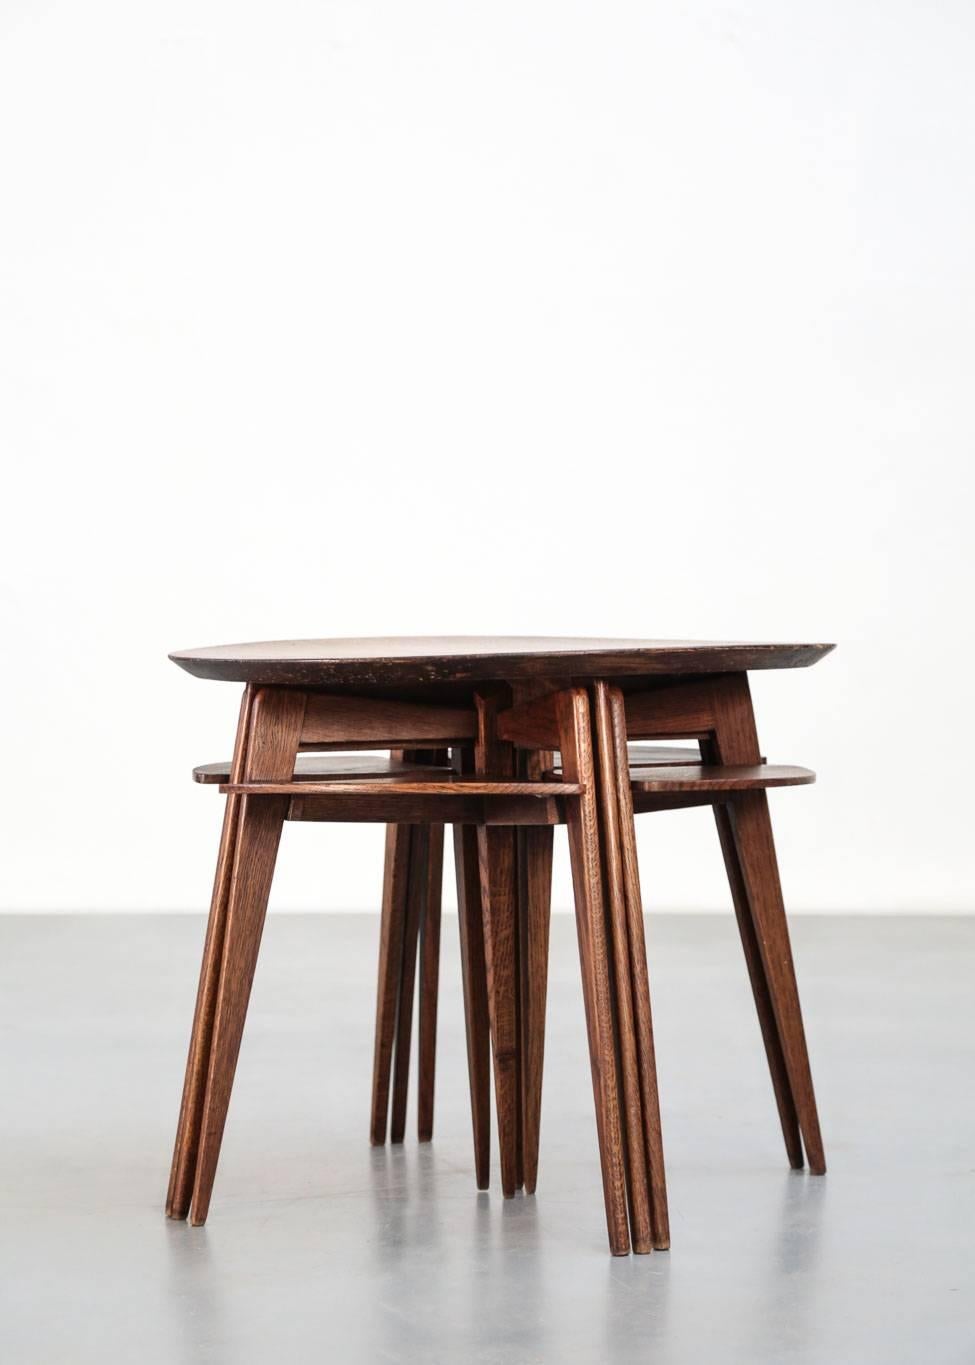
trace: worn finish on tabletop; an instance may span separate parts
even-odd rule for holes
[[[545,636],[437,636],[316,639],[245,643],[176,650],[169,657],[193,675],[210,679],[318,687],[341,686],[413,686],[445,681],[488,682],[544,677],[556,679],[723,672],[801,667],[813,664],[834,646],[820,643],[708,642]]]

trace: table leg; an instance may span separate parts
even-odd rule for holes
[[[404,1138],[416,960],[419,952],[418,1033],[418,1140],[428,1141],[432,1139],[438,996],[443,847],[443,825],[422,826],[387,826],[381,920],[370,1129],[372,1145],[385,1143],[394,1062],[392,1142],[401,1142]],[[445,750],[391,750],[391,759],[445,766],[449,758]]]
[[[194,1226],[205,1223],[220,1149],[280,835],[289,804],[289,797],[251,796],[242,797],[229,889],[209,1056],[189,1217]],[[258,691],[253,704],[244,780],[288,780],[293,773],[304,718],[305,694],[271,688]]]
[[[519,828],[517,834],[520,1024],[521,1028],[522,1080],[521,1109],[523,1136],[524,1184],[527,1194],[534,1194],[537,1183],[545,1029],[554,830],[551,826]]]
[[[420,931],[419,1006],[418,1035],[418,1141],[431,1141],[433,1134],[437,1022],[440,954],[444,825],[430,825],[428,831],[426,884]]]
[[[743,884],[777,1026],[792,1095],[811,1173],[825,1174],[826,1165],[791,948],[765,791],[738,794],[729,806],[733,839],[741,868]]]
[[[418,1122],[420,1140],[424,1140],[424,1126],[428,1125],[427,1139],[432,1133],[433,1075],[438,978],[432,967],[439,962],[439,924],[442,869],[443,825],[416,824],[409,827],[409,860],[401,968],[396,1011],[390,1137],[394,1144],[402,1143],[405,1135],[414,1001],[416,991],[417,961],[422,939],[426,949],[426,961],[421,961],[421,991],[419,1005],[419,1080]],[[436,917],[432,935],[428,930],[428,922]],[[433,991],[428,1000],[424,996],[425,987]]]
[[[475,827],[455,825],[453,831],[462,975],[476,1179],[477,1189],[488,1190],[490,1178],[490,1092],[491,1068],[490,1026],[481,899],[477,832]]]
[[[713,810],[755,1005],[764,1044],[777,1107],[790,1166],[794,1169],[803,1169],[804,1161],[800,1130],[773,1006],[734,836],[730,813],[726,805],[715,805]]]
[[[184,1219],[188,1213],[195,1171],[204,1093],[212,1040],[213,1024],[229,898],[230,881],[238,832],[242,797],[232,794],[227,796],[204,949],[166,1204],[166,1214],[173,1219]],[[242,781],[247,756],[250,720],[256,690],[248,684],[242,697],[230,780]]]
[[[766,794],[759,791],[742,793],[727,804],[725,822],[719,822],[719,832],[733,857],[729,872],[733,895],[738,891],[740,903],[736,903],[748,965],[790,1162],[802,1165],[792,1115],[796,1115],[812,1174],[825,1173],[825,1160]],[[715,724],[710,751],[718,762],[727,764],[758,763],[760,754],[747,675],[730,675],[714,688]]]
[[[383,896],[382,900],[370,1128],[370,1140],[373,1145],[384,1145],[386,1138],[393,1053],[403,965],[403,945],[407,906],[412,826],[392,823],[386,829]]]
[[[403,1142],[405,1134],[417,957],[420,929],[427,893],[429,842],[429,826],[413,825],[408,827],[409,861],[401,966],[396,1012],[390,1127],[390,1140],[395,1145]]]
[[[603,897],[598,814],[588,696],[583,689],[576,688],[560,693],[556,701],[562,769],[566,780],[583,784],[585,793],[566,802],[584,998],[610,1249],[614,1255],[625,1255],[630,1250],[623,1137],[619,1103],[610,970]]]
[[[623,693],[617,688],[610,688],[609,694],[624,883],[636,1042],[642,1104],[643,1135],[650,1187],[652,1243],[656,1249],[667,1249],[670,1244],[668,1205],[653,1033],[642,899],[637,856],[635,827],[626,736],[626,722]]]
[[[477,832],[486,975],[494,1071],[502,1192],[509,1199],[524,1182],[521,1117],[521,1055],[520,1046],[516,831],[510,826],[477,826]],[[474,751],[475,771],[480,775],[510,779],[515,774],[513,749],[496,738],[496,714],[508,699],[499,692],[475,695],[479,729]]]
[[[597,762],[596,767],[607,918],[612,956],[612,980],[622,1085],[622,1125],[627,1154],[627,1182],[633,1251],[642,1255],[652,1250],[651,1220],[647,1157],[644,1148],[644,1122],[634,1014],[634,983],[631,970],[630,939],[620,833],[621,816],[616,775],[617,760],[610,704],[611,689],[606,683],[596,682],[593,687],[593,713]]]

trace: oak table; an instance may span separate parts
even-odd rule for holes
[[[201,1224],[206,1218],[282,824],[316,802],[292,800],[299,750],[392,749],[429,762],[457,753],[467,813],[454,819],[475,1142],[489,1120],[483,1100],[487,1023],[478,1037],[477,968],[486,976],[504,1194],[511,1195],[536,1163],[541,1047],[533,1042],[532,1017],[545,1003],[532,997],[533,959],[547,947],[547,926],[534,923],[548,906],[552,834],[529,814],[545,755],[560,751],[568,828],[600,1154],[611,1250],[646,1250],[669,1242],[647,976],[626,747],[627,739],[694,738],[714,770],[761,763],[747,677],[748,671],[811,666],[833,647],[816,643],[734,643],[557,637],[392,637],[277,641],[174,651],[171,659],[195,677],[245,683],[167,1204],[168,1215]],[[825,1166],[765,792],[757,789],[718,827],[727,861],[743,884],[735,906],[790,1162],[802,1165],[802,1142],[814,1173]],[[409,777],[384,777],[417,804],[413,817],[372,800],[367,819],[428,821],[443,784],[403,786]],[[476,801],[502,785],[511,803],[511,821],[481,819]],[[352,781],[341,814],[314,817],[356,819],[367,799]],[[640,799],[659,809],[668,796],[655,792]]]

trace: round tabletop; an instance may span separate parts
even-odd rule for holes
[[[739,643],[543,636],[433,636],[308,639],[222,645],[174,651],[169,658],[195,676],[215,680],[324,687],[421,686],[426,683],[511,681],[529,678],[597,678],[674,675],[804,667],[815,663],[835,646],[824,643]]]

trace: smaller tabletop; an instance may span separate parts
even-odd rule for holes
[[[431,683],[509,681],[531,678],[599,678],[674,675],[804,667],[815,663],[835,646],[824,643],[703,642],[575,637],[487,636],[435,636],[311,639],[233,644],[178,650],[168,657],[195,676],[215,680],[324,687],[419,686]]]

